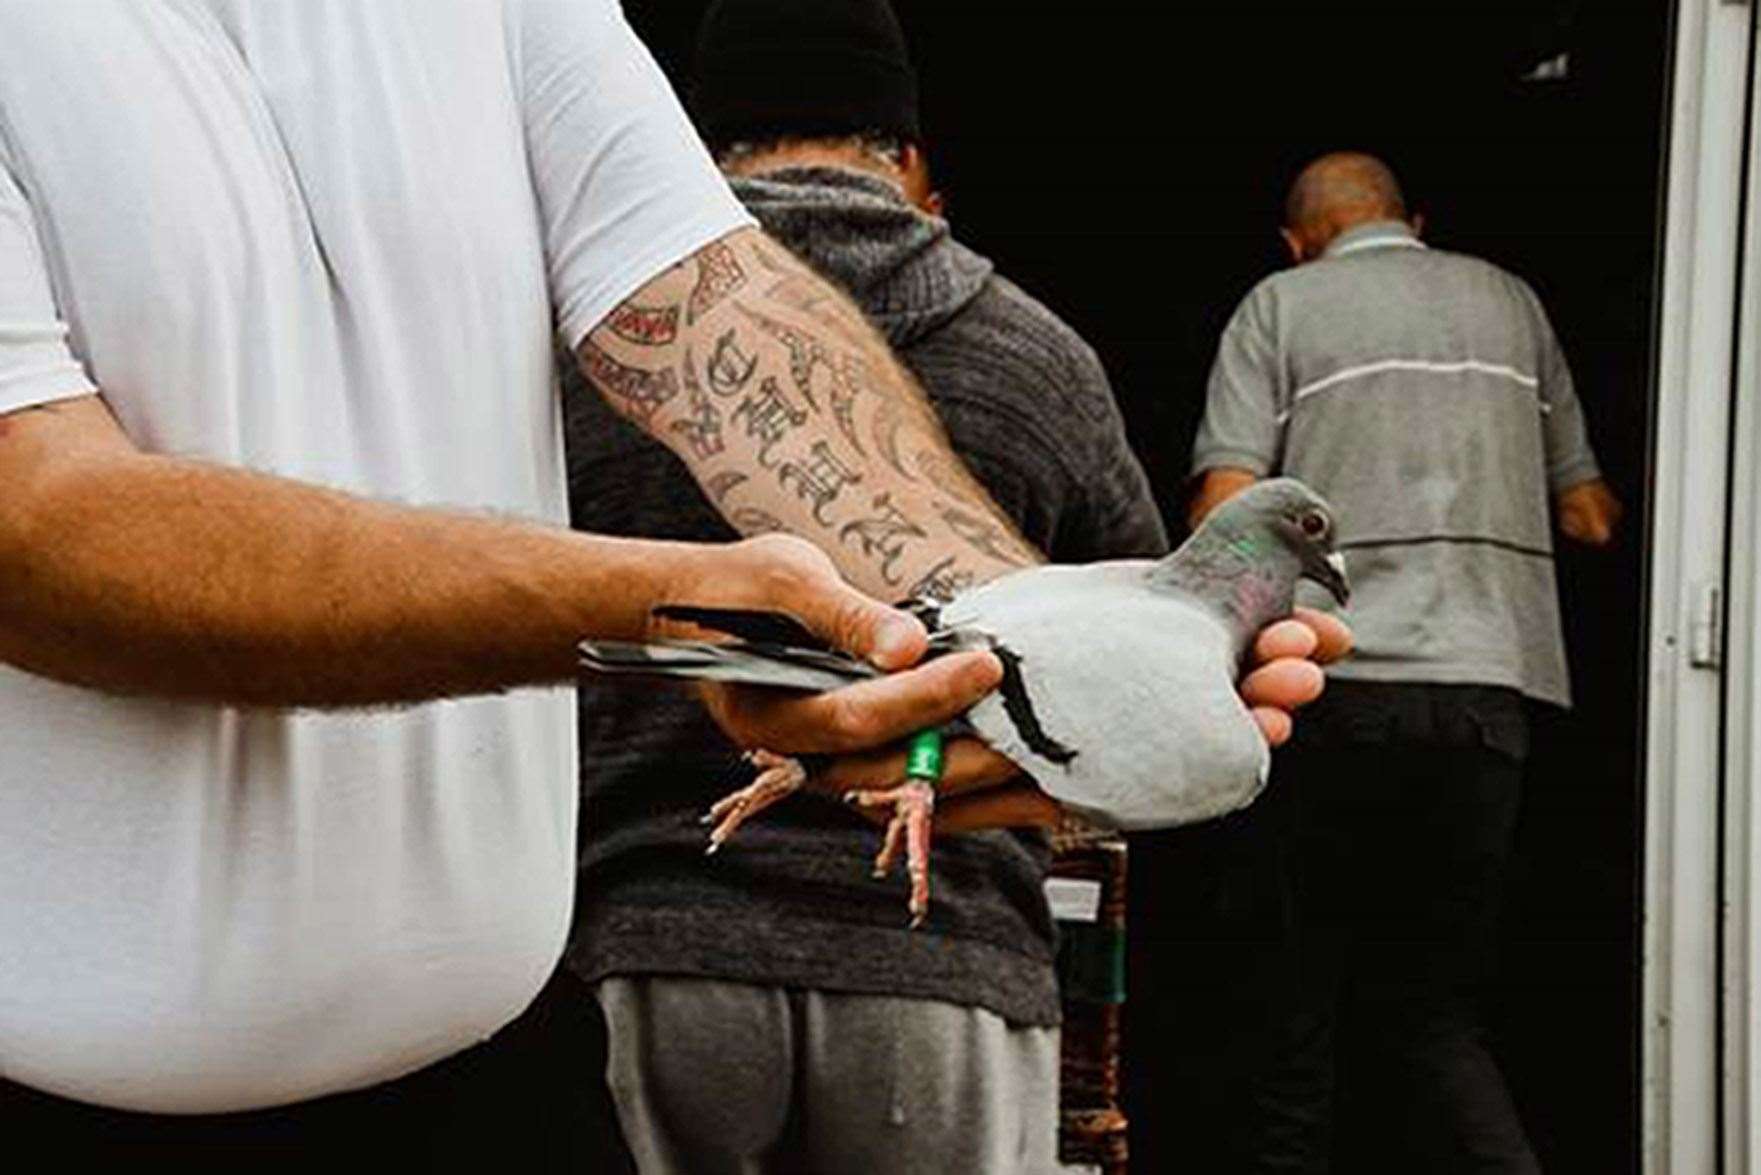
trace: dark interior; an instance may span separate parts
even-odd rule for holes
[[[1110,0],[1058,7],[896,0],[921,71],[928,148],[957,234],[1078,328],[1100,352],[1171,527],[1178,533],[1190,447],[1217,334],[1241,295],[1284,261],[1275,231],[1285,186],[1306,159],[1335,147],[1373,150],[1396,168],[1433,244],[1487,257],[1528,279],[1542,296],[1570,357],[1604,469],[1629,509],[1625,533],[1611,553],[1562,552],[1560,569],[1577,698],[1576,711],[1541,721],[1509,901],[1501,978],[1490,995],[1492,1032],[1546,1170],[1603,1173],[1637,1170],[1638,937],[1641,822],[1642,588],[1664,114],[1671,17],[1664,0],[1595,4],[1558,0],[1417,6],[1347,0],[1327,5],[1139,5]],[[1136,1171],[1219,1171],[1211,1146],[1234,1106],[1240,1036],[1255,1015],[1237,978],[1258,961],[1239,845],[1228,828],[1206,827],[1134,843],[1127,1056]],[[701,0],[628,0],[630,18],[677,81],[681,79]]]

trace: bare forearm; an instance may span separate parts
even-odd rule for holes
[[[564,680],[573,674],[573,643],[586,634],[639,636],[663,576],[685,547],[601,539],[527,524],[380,504],[280,479],[134,453],[119,453],[35,483],[0,507],[0,660],[41,674],[101,689],[262,705],[339,705],[400,702]]]
[[[1257,475],[1250,470],[1227,467],[1219,467],[1205,471],[1193,495],[1188,511],[1189,525],[1195,530],[1214,509],[1258,480]]]
[[[580,344],[584,372],[616,408],[680,455],[718,509],[745,535],[780,530],[806,537],[827,552],[847,579],[872,595],[893,599],[916,593],[943,594],[1038,560],[952,452],[922,393],[850,302],[762,234],[748,229],[732,235],[646,285]]]

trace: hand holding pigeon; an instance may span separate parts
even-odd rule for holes
[[[1004,664],[1002,687],[973,706],[965,718],[979,737],[1033,777],[1043,791],[1094,821],[1122,828],[1164,827],[1213,817],[1250,802],[1264,784],[1270,750],[1234,686],[1256,636],[1270,622],[1291,615],[1297,579],[1314,578],[1343,603],[1347,590],[1329,509],[1308,487],[1285,478],[1258,483],[1215,512],[1182,548],[1164,560],[1033,568],[1000,578],[957,597],[932,618],[931,655],[989,648]],[[673,607],[663,612],[746,638],[724,646],[682,641],[658,645],[583,644],[583,663],[592,670],[697,677],[818,691],[877,676],[872,666],[827,650],[781,617]],[[760,754],[760,778],[716,807],[716,846],[743,821],[802,785],[806,773],[798,762]],[[887,798],[905,813],[889,832],[884,864],[903,838],[913,859],[913,912],[921,915],[927,891],[926,845],[933,791],[905,783]]]

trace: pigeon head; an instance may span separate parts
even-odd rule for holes
[[[1331,507],[1307,485],[1291,477],[1258,481],[1216,509],[1201,527],[1201,532],[1213,528],[1232,537],[1237,543],[1272,543],[1295,556],[1299,575],[1324,587],[1342,607],[1349,601],[1350,589],[1343,559],[1335,548],[1336,526]]]
[[[1335,548],[1335,520],[1328,504],[1300,481],[1283,478],[1259,481],[1215,509],[1184,544],[1150,571],[1149,583],[1195,596],[1229,620],[1239,653],[1244,653],[1253,635],[1270,622],[1291,614],[1299,578],[1311,579],[1325,588],[1343,605],[1350,593],[1342,560]]]

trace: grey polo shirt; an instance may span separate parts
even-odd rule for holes
[[[1229,467],[1301,477],[1334,504],[1354,593],[1348,616],[1357,636],[1357,655],[1334,671],[1342,679],[1503,685],[1563,706],[1571,700],[1552,556],[1550,495],[1599,475],[1565,359],[1536,294],[1521,280],[1481,260],[1426,248],[1401,222],[1377,222],[1343,233],[1321,259],[1263,280],[1245,299],[1222,336],[1195,453],[1195,470]]]

